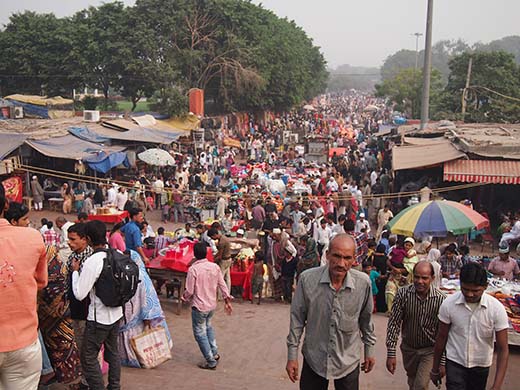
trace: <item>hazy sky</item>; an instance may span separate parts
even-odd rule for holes
[[[322,50],[331,67],[343,64],[374,66],[380,66],[387,56],[402,48],[415,49],[415,38],[412,33],[425,31],[426,10],[427,0],[254,0],[252,1],[274,11],[277,15],[291,19],[301,26]],[[461,38],[471,44],[479,41],[486,42],[510,35],[520,35],[520,25],[518,21],[520,13],[520,0],[434,0],[434,18],[433,41]],[[67,16],[90,5],[99,5],[104,1],[92,0],[18,0],[1,2],[0,25],[7,23],[10,13],[28,10],[39,12],[52,12],[58,16]],[[128,5],[134,4],[135,0],[123,0]],[[423,36],[420,41],[420,47],[424,46]]]

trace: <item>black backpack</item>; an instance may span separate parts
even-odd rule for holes
[[[131,258],[129,252],[121,252],[111,248],[109,249],[98,249],[93,252],[105,252],[106,256],[103,264],[103,268],[99,277],[95,284],[96,295],[106,307],[116,307],[123,306],[135,295],[139,282],[139,267]]]

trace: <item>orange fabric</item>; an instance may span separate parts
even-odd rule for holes
[[[38,321],[37,312],[37,290],[41,289],[47,285],[48,276],[45,246],[39,232],[31,228],[25,228],[12,226],[4,219],[0,219],[0,352],[14,351],[32,344],[37,338]]]

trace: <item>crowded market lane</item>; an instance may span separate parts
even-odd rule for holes
[[[176,314],[177,302],[161,295],[161,302],[173,340],[172,359],[152,370],[122,368],[122,384],[124,389],[131,390],[159,388],[224,390],[297,389],[297,385],[290,382],[285,372],[286,354],[286,339],[289,326],[289,306],[266,299],[260,306],[244,302],[240,297],[235,300],[233,315],[226,316],[221,305],[218,310],[213,321],[217,332],[217,338],[222,355],[222,359],[216,371],[201,370],[196,366],[200,361],[200,353],[192,335],[190,311],[185,304],[180,316]],[[377,337],[376,350],[376,368],[368,375],[361,375],[360,386],[361,390],[378,389],[396,390],[406,388],[407,379],[402,364],[401,355],[398,356],[398,366],[395,376],[390,375],[385,368],[386,351],[385,342],[386,328],[388,317],[377,312],[373,317]],[[516,390],[520,375],[516,368],[520,363],[520,347],[510,347],[509,363],[503,390]],[[146,217],[155,228],[163,226],[167,229],[176,229],[181,224],[161,223],[159,211],[151,211]],[[62,214],[46,211],[40,213],[32,211],[30,217],[35,225],[41,217],[54,218]],[[65,390],[65,386],[53,385],[49,390]],[[494,364],[489,378],[494,377]]]

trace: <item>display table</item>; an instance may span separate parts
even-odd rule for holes
[[[88,215],[88,220],[95,220],[111,224],[116,224],[120,222],[123,222],[128,215],[128,211],[122,211],[118,213],[108,214],[94,214]]]
[[[240,287],[242,288],[244,284],[246,278],[247,272],[233,271],[234,270],[230,271],[231,281],[231,286],[234,287]]]
[[[182,307],[182,301],[180,298],[184,294],[187,274],[189,268],[194,258],[193,251],[194,242],[187,240],[172,247],[177,248],[181,250],[178,255],[171,257],[172,253],[168,253],[173,250],[169,247],[163,249],[158,253],[161,254],[151,261],[146,267],[151,278],[160,281],[170,281],[177,280],[180,282],[179,299],[177,309],[177,314],[180,314]],[[213,256],[210,248],[207,248],[207,258],[209,261],[213,261]]]
[[[49,198],[48,200],[49,204],[49,207],[51,211],[58,211],[62,208],[64,200],[63,198]]]
[[[162,255],[150,261],[150,262],[146,267],[151,279],[160,280],[172,281],[176,279],[180,282],[179,298],[177,307],[176,314],[180,315],[182,308],[182,300],[181,298],[184,293],[185,289],[186,279],[187,274],[188,273],[171,268],[164,267],[161,265]]]

